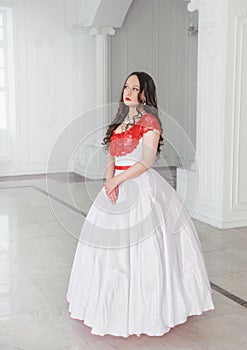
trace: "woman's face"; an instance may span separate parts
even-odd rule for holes
[[[140,84],[137,76],[135,75],[131,75],[127,80],[124,87],[123,96],[123,100],[126,106],[130,107],[134,107],[138,105],[139,103],[138,96],[140,89]]]

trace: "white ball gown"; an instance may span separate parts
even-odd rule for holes
[[[214,309],[211,290],[198,236],[194,225],[178,194],[168,182],[153,169],[150,168],[142,174],[119,185],[119,197],[115,204],[110,202],[103,187],[94,201],[83,224],[74,259],[67,294],[67,298],[71,318],[83,320],[86,325],[90,326],[92,334],[103,335],[107,334],[126,337],[134,334],[139,335],[144,333],[150,336],[160,336],[168,332],[170,328],[185,322],[188,316],[202,314],[202,312]],[[110,153],[115,156],[116,174],[125,171],[124,166],[130,166],[142,158],[142,138],[144,133],[159,128],[157,120],[152,114],[144,114],[137,123],[128,130],[120,134],[113,133],[110,145]]]

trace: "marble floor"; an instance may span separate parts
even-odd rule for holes
[[[65,350],[128,349],[207,350],[247,350],[247,336],[246,332],[247,320],[247,228],[220,230],[206,224],[193,220],[198,230],[213,291],[213,297],[216,309],[199,316],[189,317],[187,322],[175,327],[167,334],[161,337],[151,337],[144,335],[126,338],[92,335],[89,328],[80,321],[69,318],[65,296],[67,290],[68,280],[81,226],[93,199],[103,183],[102,181],[80,181],[75,177],[67,178],[52,176],[46,180],[43,176],[15,178],[0,178],[0,350]]]

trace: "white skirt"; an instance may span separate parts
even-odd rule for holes
[[[168,182],[153,169],[149,169],[141,175],[132,180],[127,181],[119,186],[119,197],[116,204],[111,203],[105,193],[104,188],[100,191],[89,211],[82,228],[75,255],[70,278],[67,295],[71,317],[76,319],[83,320],[85,324],[91,327],[91,334],[103,335],[107,334],[126,337],[133,334],[139,335],[144,333],[150,336],[160,336],[168,332],[171,327],[185,322],[188,316],[202,314],[202,312],[214,309],[211,290],[199,240],[194,224],[177,193]]]

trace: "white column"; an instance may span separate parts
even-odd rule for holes
[[[243,93],[247,91],[247,84],[243,78],[247,68],[247,62],[241,58],[247,56],[247,50],[245,44],[247,37],[247,8],[247,0],[237,0],[233,3],[228,0],[192,0],[187,7],[189,11],[199,10],[198,61],[197,102],[196,157],[193,170],[186,170],[178,169],[178,191],[186,198],[188,208],[192,203],[187,198],[189,198],[189,192],[195,189],[194,182],[198,176],[200,191],[192,194],[193,199],[198,193],[198,201],[193,213],[193,217],[217,227],[222,228],[238,227],[247,225],[247,185],[244,179],[247,172],[246,161],[244,157],[244,151],[247,147],[247,141],[242,128],[247,125],[244,116],[247,112],[246,98]],[[236,105],[242,109],[239,114]],[[241,91],[236,88],[240,87]]]
[[[110,75],[111,71],[109,58],[110,60],[110,36],[115,34],[115,30],[111,27],[92,27],[90,30],[90,35],[96,36],[96,95],[96,107],[99,111],[97,121],[97,127],[102,129],[98,132],[97,131],[96,144],[99,146],[105,133],[105,130],[111,119],[108,115],[108,107],[110,95],[111,83],[111,77]]]
[[[111,79],[110,72],[111,74],[110,59],[110,36],[115,34],[115,30],[111,27],[101,27],[97,26],[91,28],[89,32],[91,36],[95,36],[96,40],[95,44],[96,46],[95,75],[96,79],[95,84],[95,106],[93,115],[91,135],[81,147],[78,157],[77,162],[74,167],[74,170],[78,173],[88,178],[99,179],[104,177],[104,172],[106,161],[106,156],[103,152],[101,143],[105,134],[107,127],[112,119],[111,110],[109,103],[111,84]]]

